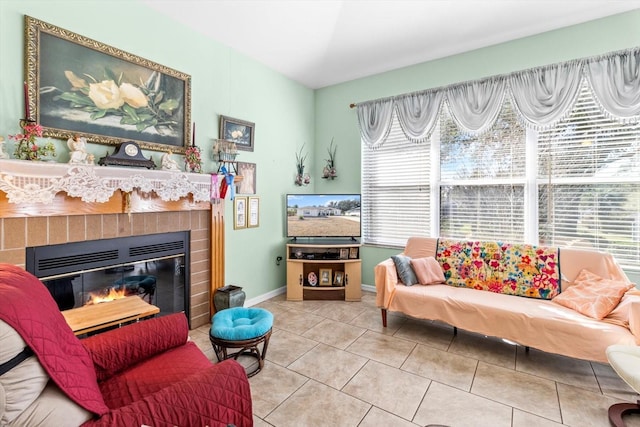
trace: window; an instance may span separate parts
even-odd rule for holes
[[[640,124],[625,124],[607,118],[600,110],[589,88],[585,82],[573,112],[553,129],[540,133],[538,137],[538,162],[537,166],[539,211],[539,239],[542,244],[597,249],[613,253],[620,264],[638,266],[640,258]]]
[[[430,156],[428,143],[417,144],[406,140],[396,117],[394,117],[391,131],[385,143],[379,148],[372,150],[365,147],[362,153],[362,182],[367,184],[362,187],[362,217],[366,219],[362,225],[366,243],[395,246],[402,246],[410,236],[429,235],[431,222],[430,207],[431,202],[430,191]]]
[[[408,237],[434,235],[453,238],[491,239],[559,246],[568,246],[609,251],[623,266],[637,269],[640,261],[640,123],[624,123],[608,118],[601,111],[586,81],[584,81],[577,101],[571,113],[552,129],[539,132],[525,129],[506,100],[497,121],[490,130],[475,138],[460,132],[444,108],[429,144],[415,144],[406,139],[395,117],[388,140],[375,150],[362,146],[363,238],[365,243],[402,247]]]
[[[472,137],[460,132],[445,109],[442,115],[439,135],[440,149],[440,180],[439,184],[440,218],[439,236],[464,239],[469,238],[489,240],[493,239],[513,241],[524,241],[525,139],[525,130],[518,121],[508,102],[504,107],[495,124],[490,130],[476,137]]]

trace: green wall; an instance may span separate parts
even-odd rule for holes
[[[197,123],[196,142],[203,150],[206,173],[214,170],[211,147],[218,134],[219,114],[255,122],[255,152],[241,152],[237,160],[257,163],[257,194],[261,200],[260,227],[233,231],[232,203],[226,200],[226,282],[243,286],[248,298],[253,298],[285,285],[285,264],[276,267],[275,257],[284,255],[284,193],[298,191],[294,184],[295,152],[305,143],[312,147],[314,135],[314,92],[270,69],[156,12],[136,0],[103,1],[91,0],[36,1],[32,0],[0,0],[0,126],[0,135],[5,137],[18,131],[18,121],[23,115],[24,14],[189,74],[192,79],[192,119]],[[90,144],[89,150],[98,158],[104,156],[107,146]],[[146,152],[146,156],[160,157],[157,152]],[[12,152],[13,143],[6,143],[7,152]],[[65,154],[61,161],[67,161],[65,148],[58,151]]]
[[[197,143],[205,152],[205,171],[212,172],[211,146],[218,133],[218,114],[256,122],[255,152],[242,152],[237,160],[257,163],[257,194],[261,200],[260,228],[233,231],[231,219],[226,223],[226,281],[244,286],[248,298],[254,298],[285,285],[285,262],[276,267],[275,258],[284,255],[284,194],[291,192],[360,192],[360,141],[355,110],[348,107],[350,103],[396,95],[572,59],[596,55],[640,45],[640,10],[550,32],[313,91],[157,12],[136,0],[70,0],[48,1],[24,0],[0,0],[0,136],[16,132],[23,109],[22,84],[23,78],[23,15],[28,15],[189,74],[192,78],[192,118],[197,124]],[[397,248],[365,247],[363,251],[363,283],[373,285],[373,267],[381,260],[398,252]],[[293,185],[295,170],[295,153],[304,145],[308,151],[307,170],[312,175],[312,184],[304,189]],[[336,164],[340,176],[334,181],[319,179],[332,137],[338,146]],[[104,155],[105,146],[93,145],[89,148],[94,154]],[[232,219],[231,203],[226,204],[226,217]]]
[[[607,53],[640,45],[640,10],[626,13],[477,50],[321,89],[316,91],[315,102],[316,169],[321,167],[327,145],[333,136],[338,144],[338,172],[350,181],[339,181],[340,189],[346,191],[359,191],[360,163],[360,140],[355,109],[350,109],[349,104],[468,81],[494,75],[508,73],[543,65]],[[373,267],[382,260],[398,252],[398,248],[365,247],[362,251],[363,257],[363,283],[374,285]],[[329,191],[334,183],[318,183],[316,190]],[[398,159],[398,167],[402,167],[402,159]]]

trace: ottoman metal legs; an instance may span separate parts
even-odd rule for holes
[[[258,367],[247,373],[248,378],[254,376],[263,368],[265,359],[272,330],[270,328],[266,333],[258,337],[245,340],[227,340],[215,337],[210,334],[210,340],[219,362],[220,361],[230,358],[238,359],[241,355],[254,357],[258,363]],[[229,353],[228,349],[240,349]],[[262,350],[257,346],[262,343]]]

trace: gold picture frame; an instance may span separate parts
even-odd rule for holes
[[[241,162],[237,162],[237,174],[242,176],[242,179],[236,188],[237,188],[236,192],[239,194],[256,194],[256,163]]]
[[[321,268],[320,270],[319,268],[319,275],[318,282],[319,286],[332,286],[332,269]]]
[[[334,275],[333,285],[336,286],[344,286],[344,272],[342,271],[336,271]]]
[[[222,115],[220,116],[219,138],[225,140],[235,142],[237,150],[250,151],[254,151],[255,123],[230,117]]]
[[[348,259],[349,257],[349,249],[347,248],[341,248],[340,250],[339,259]]]
[[[242,229],[247,228],[247,197],[236,196],[234,200],[234,229]]]
[[[359,255],[359,248],[357,247],[352,247],[350,248],[349,249],[349,259],[357,259]]]
[[[248,197],[248,202],[247,207],[248,211],[247,216],[247,222],[248,220],[247,227],[250,228],[255,228],[259,226],[259,220],[260,202],[259,197],[255,196],[250,196],[252,197]]]
[[[193,143],[191,132],[191,79],[189,75],[29,16],[25,16],[25,75],[27,104],[25,108],[25,119],[37,122],[42,126],[44,136],[66,140],[78,133],[89,142],[111,145],[117,145],[127,141],[135,141],[141,148],[183,154],[188,146]],[[97,96],[96,93],[107,93],[111,96]]]

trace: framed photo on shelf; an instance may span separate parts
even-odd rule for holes
[[[327,269],[321,268],[319,271],[319,285],[322,286],[332,286],[332,271],[331,269]]]
[[[247,197],[236,196],[234,200],[234,229],[242,229],[247,227]]]
[[[242,179],[238,185],[236,190],[237,194],[256,194],[256,163],[238,162],[237,165],[237,174],[242,176]]]
[[[335,274],[333,282],[333,285],[338,286],[343,286],[344,278],[344,272],[342,271],[336,271]]]
[[[220,115],[220,123],[219,138],[225,140],[235,142],[237,150],[250,151],[254,151],[254,143],[255,123]]]
[[[248,216],[247,214],[248,222],[247,227],[254,228],[259,226],[259,197],[255,196],[250,196],[252,197],[248,197]]]
[[[89,142],[112,145],[117,145],[127,141],[135,141],[141,148],[183,154],[192,141],[191,131],[191,79],[189,75],[34,18],[25,15],[25,42],[26,70],[25,99],[27,103],[25,110],[26,119],[34,120],[43,126],[43,136],[66,140],[78,133]]]
[[[353,248],[349,248],[349,259],[357,259],[359,254],[358,253],[358,247],[351,247]]]
[[[348,259],[349,257],[349,249],[347,248],[341,248],[339,258],[342,259]]]

